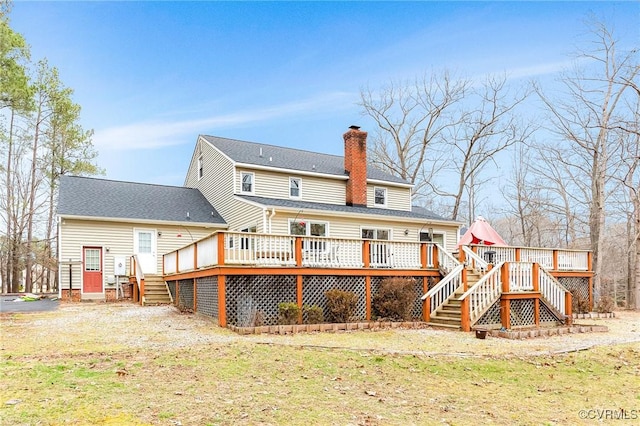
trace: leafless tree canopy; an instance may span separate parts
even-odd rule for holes
[[[577,50],[573,67],[558,74],[556,81],[547,87],[535,81],[529,86],[514,86],[506,76],[490,76],[481,82],[454,76],[449,71],[435,72],[410,82],[393,82],[377,91],[369,88],[361,92],[361,105],[364,113],[375,121],[378,130],[370,154],[378,166],[414,184],[414,202],[452,219],[471,222],[479,209],[515,244],[588,248],[593,250],[596,295],[614,290],[617,298],[636,308],[640,299],[640,272],[639,257],[640,219],[638,193],[640,185],[639,127],[640,95],[638,47],[620,42],[604,22],[588,23],[589,35],[582,48]],[[532,119],[530,111],[534,102],[540,104],[544,117]],[[622,247],[619,254],[611,256],[613,246]],[[527,119],[522,118],[523,109],[529,113]]]

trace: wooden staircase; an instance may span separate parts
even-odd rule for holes
[[[454,293],[437,311],[431,314],[429,324],[433,326],[461,330],[461,301],[457,300],[465,293],[463,288],[461,285]],[[471,268],[467,268],[467,276],[468,288],[472,287],[475,283],[479,281],[483,274],[479,271],[475,270]]]
[[[151,305],[170,304],[172,303],[170,295],[162,276],[158,275],[145,275],[145,287],[144,292],[143,305]]]

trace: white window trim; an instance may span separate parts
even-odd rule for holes
[[[302,197],[302,179],[298,177],[289,177],[289,198],[294,199],[301,199]],[[292,183],[293,179],[298,181],[298,190],[299,194],[300,195],[296,196],[291,195]]]
[[[255,194],[255,184],[256,186],[255,177],[255,173],[251,172],[240,172],[240,193],[245,194]],[[244,179],[242,178],[246,175],[250,175],[251,177],[251,191],[244,191],[243,188]]]
[[[389,239],[387,240],[379,240],[376,238],[374,238],[370,240],[381,241],[393,241],[393,230],[392,228],[388,228],[377,226],[361,226],[360,229],[360,238],[363,240],[369,240],[362,237],[362,231],[365,230],[375,230],[376,232],[376,236],[377,238],[377,231],[380,230],[384,230],[388,231],[389,235]]]
[[[200,181],[204,176],[203,160],[203,156],[201,155],[200,155],[197,162],[197,171],[198,181]]]
[[[311,229],[310,225],[311,223],[318,224],[323,224],[325,227],[325,237],[329,237],[330,233],[329,222],[325,221],[317,220],[296,219],[295,220],[290,218],[288,221],[288,231],[289,235],[295,235],[291,233],[291,225],[294,221],[299,223],[301,222],[305,222],[305,236],[311,236],[310,233]]]
[[[382,207],[387,207],[388,201],[388,192],[387,188],[383,187],[374,187],[373,195],[374,201],[374,206],[384,208]],[[384,203],[377,203],[376,198],[376,191],[379,190],[383,190],[384,192]]]
[[[435,231],[434,229],[432,239],[432,243],[433,241],[433,236],[442,236],[443,246],[444,249],[446,249],[446,245],[447,239],[446,237],[447,233],[443,231]],[[431,232],[423,230],[422,231],[418,231],[418,242],[424,242],[420,240],[420,234],[428,234]]]

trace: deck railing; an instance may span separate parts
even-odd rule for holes
[[[540,269],[538,279],[538,286],[542,295],[557,311],[564,315],[567,313],[567,294],[570,294],[568,290],[563,286],[551,275],[545,269]]]
[[[421,298],[426,304],[428,314],[426,319],[428,320],[431,314],[441,307],[456,291],[462,284],[462,272],[464,269],[464,265],[459,264],[451,271]]]
[[[459,298],[462,304],[461,311],[461,322],[464,330],[474,324],[496,301],[502,292],[502,271],[504,263],[501,263],[492,269],[487,273],[461,296]]]
[[[465,257],[465,264],[473,268],[474,269],[482,271],[486,271],[488,266],[488,262],[486,261],[472,250],[469,246],[462,246],[461,249],[463,250]]]
[[[438,244],[434,244],[428,247],[432,250],[434,246],[437,247],[438,255],[438,261],[439,267],[446,275],[460,265],[457,259]],[[434,267],[433,263],[430,267]]]
[[[330,268],[385,268],[408,269],[439,268],[445,276],[459,265],[459,261],[443,248],[434,243],[408,242],[269,234],[264,234],[226,231],[213,234],[163,256],[163,274],[173,274],[221,265],[272,266],[292,267],[296,266]],[[474,254],[470,254],[469,248],[463,247],[467,259],[472,259],[473,264],[482,268],[486,265],[486,251],[494,251],[494,263],[524,261],[537,262],[547,269],[585,271],[589,268],[589,252],[582,251],[485,246],[471,246]]]
[[[532,274],[534,264],[531,262],[508,262],[509,284],[509,291],[516,292],[533,291],[534,289]]]
[[[493,264],[504,262],[517,262],[517,261],[538,263],[544,268],[549,270],[566,271],[588,271],[590,268],[590,252],[585,250],[559,249],[536,248],[526,247],[512,247],[476,245],[472,245],[471,248],[479,257],[486,260],[493,257]]]

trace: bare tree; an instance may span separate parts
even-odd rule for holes
[[[599,22],[594,24],[592,34],[594,38],[590,49],[578,51],[578,60],[573,70],[564,74],[560,81],[565,92],[554,96],[548,96],[538,87],[537,91],[550,114],[550,121],[554,132],[569,144],[569,148],[554,159],[562,162],[576,186],[581,187],[585,194],[585,202],[589,208],[589,230],[594,263],[594,282],[596,294],[601,292],[602,273],[601,248],[603,243],[606,212],[607,185],[610,177],[611,155],[619,141],[612,129],[618,115],[625,115],[623,97],[629,86],[628,81],[634,81],[638,74],[637,51],[620,52],[617,40],[604,24]]]
[[[458,219],[465,202],[470,215],[474,215],[477,199],[477,188],[486,183],[488,178],[481,173],[485,167],[498,153],[512,145],[527,138],[531,134],[532,128],[519,123],[514,113],[516,108],[530,94],[527,89],[514,96],[509,93],[506,76],[489,78],[476,88],[469,79],[454,79],[448,71],[438,75],[434,73],[413,83],[391,84],[384,88],[376,98],[370,90],[362,91],[360,104],[366,114],[373,118],[378,126],[371,157],[381,168],[414,184],[414,198],[424,200],[430,199],[435,196],[449,199],[450,210],[448,215],[454,220]],[[448,183],[452,181],[457,182],[453,187]]]
[[[370,89],[362,90],[360,105],[366,114],[374,120],[378,127],[373,139],[371,160],[381,168],[412,183],[414,187],[414,197],[428,197],[426,190],[429,179],[437,174],[443,155],[440,145],[447,129],[456,125],[455,110],[464,99],[471,85],[469,80],[454,77],[447,71],[424,76],[412,82],[390,83],[376,94]]]

